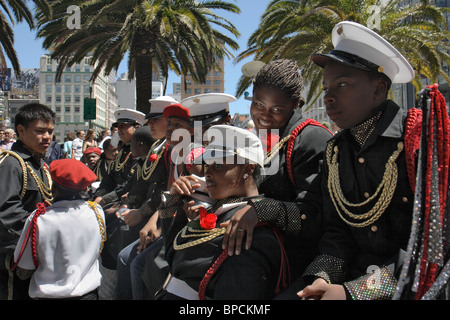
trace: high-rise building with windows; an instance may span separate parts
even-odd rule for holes
[[[224,63],[224,59],[219,59],[218,63],[220,67],[220,70],[211,70],[207,76],[205,83],[196,83],[189,74],[181,76],[181,99],[184,99],[190,96],[207,93],[223,93],[225,90]]]
[[[106,76],[101,72],[95,80],[91,81],[92,74],[95,67],[91,65],[91,56],[85,57],[82,62],[71,67],[66,68],[62,74],[60,81],[56,82],[56,73],[58,62],[51,59],[50,55],[43,55],[40,60],[39,93],[39,102],[52,108],[56,113],[56,117],[55,134],[58,141],[63,141],[64,136],[68,131],[85,130],[92,128],[99,132],[104,129],[109,128],[114,120],[112,116],[117,107],[117,95],[113,86],[111,88],[111,79],[114,80],[115,74]],[[90,120],[84,120],[84,98],[91,98],[96,99],[96,119]]]

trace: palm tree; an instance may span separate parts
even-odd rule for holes
[[[20,66],[14,46],[14,33],[10,23],[14,24],[17,22],[21,22],[25,21],[32,30],[35,26],[34,16],[27,6],[26,1],[17,0],[15,1],[0,1],[0,6],[2,9],[0,12],[0,42],[1,46],[0,51],[0,74],[5,75],[7,68],[5,53],[10,61],[16,75],[20,75]],[[47,2],[44,0],[34,0],[33,3],[42,11],[44,16],[49,14],[49,8]]]
[[[301,0],[273,0],[268,6],[261,19],[259,27],[248,40],[248,48],[237,56],[238,61],[251,56],[256,60],[266,62],[278,58],[288,58],[297,61],[304,77],[309,86],[309,90],[306,97],[307,105],[311,105],[321,95],[322,69],[313,64],[310,58],[314,52],[328,52],[333,49],[331,41],[331,33],[333,28],[338,22],[346,20],[354,21],[369,27],[382,36],[396,47],[410,62],[415,69],[416,75],[413,84],[418,91],[422,88],[421,76],[436,82],[440,74],[448,83],[450,80],[442,69],[442,65],[449,62],[449,46],[446,40],[448,36],[446,21],[441,8],[431,4],[430,1],[422,0],[414,5],[400,6],[401,0],[389,0],[384,3],[373,0],[317,0],[313,1]],[[238,85],[237,96],[241,95],[250,84],[250,79],[242,76]]]
[[[51,57],[60,61],[56,76],[60,77],[65,67],[73,65],[92,53],[93,62],[96,66],[91,81],[95,79],[102,70],[107,74],[118,67],[127,52],[129,53],[128,66],[129,79],[136,77],[137,109],[145,113],[150,112],[150,106],[148,101],[151,97],[152,70],[161,70],[167,80],[169,70],[173,70],[176,74],[191,74],[195,81],[204,82],[209,71],[217,66],[217,58],[232,57],[231,50],[237,50],[239,44],[220,30],[228,31],[233,36],[238,37],[239,33],[232,23],[216,14],[214,10],[223,10],[239,14],[240,10],[236,5],[220,0],[199,2],[192,0],[111,0],[74,1],[58,0],[51,4],[53,15],[49,20],[44,15],[38,14],[39,28],[38,36],[44,38],[44,48],[55,47]],[[66,27],[68,16],[65,11],[70,4],[80,6],[81,18],[81,29],[70,29]]]

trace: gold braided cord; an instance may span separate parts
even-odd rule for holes
[[[121,159],[123,153],[123,149],[121,149],[117,155],[114,161],[115,166],[114,169],[115,171],[119,171],[122,170],[128,161],[131,155],[131,152],[128,153],[123,162],[120,162],[120,158]]]
[[[288,135],[278,142],[275,146],[271,148],[271,150],[267,152],[266,158],[264,162],[264,165],[268,164],[272,159],[278,152],[283,146],[290,138],[292,136]]]
[[[398,169],[396,163],[397,159],[404,147],[403,142],[398,142],[397,149],[391,156],[385,166],[385,171],[381,182],[374,194],[364,201],[360,203],[352,203],[347,200],[344,195],[340,184],[339,165],[337,158],[339,149],[331,142],[327,147],[326,153],[327,163],[329,168],[328,189],[333,203],[341,219],[350,226],[360,228],[365,227],[375,222],[384,212],[391,202],[397,185],[398,173]],[[379,196],[379,198],[370,210],[363,214],[355,214],[349,211],[346,207],[362,207]],[[366,220],[361,222],[350,222],[347,217],[357,220]],[[343,213],[347,214],[345,217]]]
[[[104,246],[104,244],[106,240],[106,230],[104,221],[99,212],[96,206],[96,203],[91,201],[88,201],[88,203],[92,210],[95,212],[96,216],[99,226],[101,237],[101,244],[98,255],[100,256]]]
[[[173,246],[175,250],[182,250],[187,248],[196,246],[203,243],[210,241],[213,239],[222,235],[226,232],[226,228],[216,228],[209,230],[200,230],[194,229],[188,226],[186,226],[178,233],[173,242]],[[198,238],[197,240],[191,241],[180,245],[176,242],[179,237],[184,238]],[[187,231],[192,232],[189,234],[187,234]]]
[[[161,149],[157,155],[157,159],[156,159],[152,162],[149,161],[149,156],[147,156],[145,161],[142,167],[142,178],[146,181],[150,178],[156,167],[159,162],[160,158],[161,158],[165,148],[161,148]],[[153,147],[157,145],[160,141],[161,140],[157,140],[152,146],[149,153],[151,153],[154,149]],[[162,147],[162,146],[163,145],[159,146]]]
[[[16,158],[19,162],[21,166],[23,174],[22,190],[20,195],[22,199],[26,192],[26,188],[28,183],[28,179],[27,170],[31,173],[30,174],[34,179],[42,196],[44,201],[50,204],[53,200],[51,189],[52,189],[52,181],[50,173],[45,164],[43,167],[44,172],[47,178],[49,185],[47,186],[38,176],[34,171],[34,169],[27,163],[16,153],[12,151],[3,151],[0,155],[0,165],[6,157],[10,155]]]
[[[49,181],[49,186],[46,186],[44,182],[40,179],[34,171],[32,167],[27,163],[26,164],[26,165],[31,175],[35,180],[37,184],[39,190],[45,202],[46,201],[50,205],[52,201],[53,203],[52,188],[52,181],[50,173],[45,165],[43,166],[44,172],[47,178],[48,183]]]
[[[0,153],[0,164],[10,155],[15,157],[19,162],[21,166],[23,175],[22,191],[21,192],[20,197],[23,198],[25,194],[27,185],[27,174],[25,162],[19,155],[14,152],[10,151],[4,151]]]

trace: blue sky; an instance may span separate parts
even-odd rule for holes
[[[232,22],[241,34],[238,42],[241,48],[233,54],[236,56],[246,48],[248,38],[256,29],[259,23],[260,19],[270,0],[236,0],[235,2],[240,8],[242,12],[238,15],[218,11],[217,14],[224,14],[225,17]],[[42,39],[36,39],[36,31],[30,31],[26,24],[21,23],[14,27],[15,37],[15,48],[22,68],[39,68],[39,58],[47,52],[42,48]],[[252,59],[249,58],[237,64],[232,61],[225,60],[225,93],[235,95],[237,83],[241,74],[241,66]],[[249,109],[250,103],[242,97],[230,104],[230,111],[232,115],[236,113],[245,114],[249,113]],[[173,75],[169,77],[167,93],[172,93],[172,83],[180,80]],[[121,73],[126,72],[126,61],[123,61],[118,71],[118,77]],[[8,67],[12,66],[8,60]]]

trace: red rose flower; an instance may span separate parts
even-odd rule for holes
[[[200,227],[201,225],[202,229],[209,230],[214,229],[216,226],[217,217],[216,215],[212,213],[208,214],[207,213],[205,208],[201,207],[199,211],[200,215]]]
[[[154,162],[157,158],[158,157],[157,154],[153,153],[149,156],[149,161],[152,162]]]

